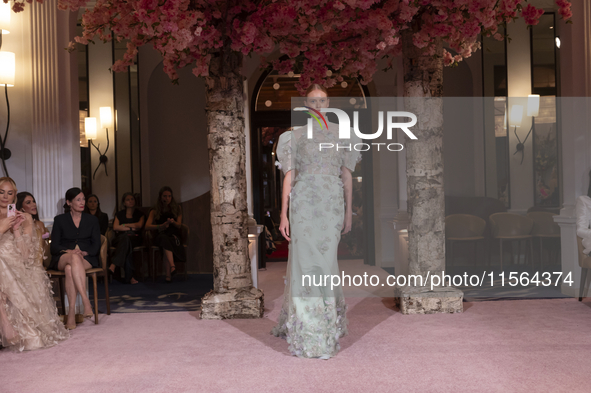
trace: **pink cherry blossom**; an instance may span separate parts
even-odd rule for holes
[[[383,58],[391,59],[401,54],[401,31],[411,29],[414,45],[423,49],[427,55],[442,56],[445,65],[457,64],[480,48],[479,35],[503,39],[497,28],[520,16],[529,25],[535,25],[543,12],[524,0],[244,0],[238,1],[208,0],[98,0],[82,14],[83,34],[74,40],[85,45],[95,40],[127,40],[127,52],[111,67],[115,71],[125,71],[134,61],[139,46],[150,44],[163,55],[164,70],[174,82],[178,79],[178,68],[190,66],[196,76],[208,76],[211,56],[224,48],[247,55],[255,53],[265,56],[277,49],[285,57],[277,61],[264,60],[263,66],[272,66],[281,73],[296,72],[301,75],[296,85],[303,92],[312,82],[330,86],[348,77],[358,77],[364,83],[368,83],[377,69],[377,62]],[[88,0],[58,0],[58,9],[75,11],[86,6]],[[554,0],[562,19],[567,21],[572,17],[571,2],[567,0]],[[438,41],[442,41],[457,54],[437,52]],[[19,13],[30,0],[15,0],[12,9]]]

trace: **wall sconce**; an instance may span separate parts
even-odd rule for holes
[[[0,27],[1,31],[0,38],[0,49],[2,45],[2,35],[11,33],[9,30],[10,26],[10,22],[12,11],[10,2],[6,3],[0,0]]]
[[[522,156],[521,160],[520,165],[523,164],[525,143],[529,136],[529,132],[523,142],[521,140],[518,135],[516,131],[517,127],[521,126],[523,118],[523,105],[513,105],[511,110],[510,117],[510,126],[514,126],[514,133],[518,141],[514,155],[521,152]]]
[[[5,95],[7,107],[7,123],[5,133],[3,139],[0,135],[0,156],[5,174],[8,178],[9,175],[4,161],[7,160],[11,157],[11,152],[6,146],[7,139],[10,123],[10,108],[8,96],[8,86],[13,87],[15,82],[15,54],[12,52],[0,51],[0,86],[4,85],[5,91]]]
[[[104,165],[105,171],[106,176],[108,176],[107,168],[106,164],[108,160],[106,154],[109,148],[109,141],[108,128],[106,133],[107,141],[107,146],[103,154],[100,149],[100,142],[98,147],[93,143],[93,139],[97,139],[97,119],[93,117],[86,117],[85,120],[85,131],[86,137],[89,141],[89,148],[91,144],[96,149],[99,154],[99,163],[96,168],[93,174],[93,181],[95,178],[96,173],[102,164]],[[101,128],[108,121],[106,110],[109,111],[108,115],[110,116],[110,107],[105,108],[101,106],[100,110],[101,120]]]

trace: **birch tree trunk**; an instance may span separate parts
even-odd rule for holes
[[[443,64],[442,57],[429,56],[413,44],[412,37],[413,31],[404,31],[403,38],[404,101],[406,110],[415,114],[418,121],[414,128],[418,139],[414,140],[406,139],[408,212],[410,220],[408,229],[409,271],[410,275],[420,275],[427,280],[422,287],[417,286],[401,288],[396,297],[402,312],[407,314],[449,312],[462,312],[462,292],[450,287],[439,287],[436,292],[430,291],[431,277],[445,270],[445,208],[443,160]],[[442,54],[442,44],[440,39],[435,53]]]
[[[252,286],[248,246],[247,206],[245,160],[244,106],[242,66],[242,55],[229,50],[225,50],[211,57],[209,75],[206,79],[206,116],[207,120],[211,191],[211,219],[213,238],[214,289],[203,297],[201,319],[260,318],[263,314],[263,292]]]

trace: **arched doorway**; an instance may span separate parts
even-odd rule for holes
[[[253,200],[253,214],[257,222],[264,224],[271,230],[273,221],[278,225],[281,209],[282,174],[275,164],[275,149],[280,135],[296,124],[292,124],[291,99],[300,95],[295,86],[299,78],[298,74],[283,75],[273,70],[265,73],[260,77],[255,87],[251,101],[251,157]],[[372,151],[362,152],[362,160],[358,163],[353,175],[353,227],[351,233],[343,236],[339,248],[339,259],[362,259],[366,264],[375,265],[373,205]],[[357,103],[351,105],[350,111],[357,110],[361,116],[370,112],[366,106],[368,90],[355,79],[349,78],[328,89],[329,97],[350,97],[361,98]],[[273,260],[287,259],[287,247],[284,253],[273,254]],[[277,231],[274,235],[274,239],[281,241],[282,237]]]

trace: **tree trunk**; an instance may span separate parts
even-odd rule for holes
[[[206,79],[206,109],[211,188],[211,218],[213,237],[214,290],[203,297],[201,319],[258,318],[263,316],[263,292],[252,287],[252,282],[248,248],[247,204],[245,166],[244,98],[243,94],[242,55],[228,50],[212,56],[209,71],[209,75]]]
[[[403,34],[404,94],[405,110],[414,113],[419,121],[414,128],[418,139],[414,140],[406,139],[408,212],[410,220],[408,229],[409,271],[410,275],[420,275],[425,279],[429,276],[423,287],[403,288],[396,297],[402,312],[411,314],[418,313],[461,312],[463,294],[455,289],[439,287],[437,292],[430,291],[431,277],[445,270],[445,209],[443,167],[443,66],[442,57],[429,56],[422,50],[413,45],[412,31],[407,31]],[[442,54],[442,44],[440,39],[435,53]]]
[[[409,241],[409,274],[439,273],[445,269],[444,209],[443,152],[443,63],[441,57],[426,56],[421,49],[414,46],[410,34],[404,41],[404,100],[406,109],[417,115],[418,122],[416,127],[418,140],[406,140],[408,210],[410,218],[408,233]],[[438,42],[437,54],[442,52],[441,40]]]

